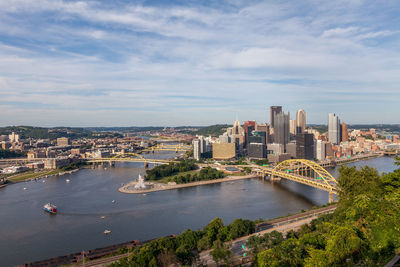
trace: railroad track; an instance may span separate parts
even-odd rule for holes
[[[129,253],[125,253],[127,254],[123,254],[109,257],[105,258],[101,258],[99,259],[93,260],[86,262],[81,262],[74,264],[70,265],[71,267],[74,266],[83,266],[88,267],[101,266],[104,264],[109,264],[118,260],[129,256]]]

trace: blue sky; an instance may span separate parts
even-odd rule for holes
[[[0,125],[75,126],[187,125],[209,125],[217,123],[231,123],[236,118],[268,123],[270,105],[281,105],[294,116],[297,109],[306,109],[308,123],[326,123],[328,113],[333,112],[348,123],[400,123],[400,4],[397,0],[387,1],[318,1],[314,0],[302,1],[125,1],[0,0]]]

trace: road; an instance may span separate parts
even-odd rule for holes
[[[238,261],[243,255],[247,251],[243,250],[242,245],[246,246],[245,245],[250,236],[257,235],[263,235],[269,233],[273,231],[277,231],[285,234],[291,230],[298,230],[302,225],[310,223],[314,219],[318,218],[319,215],[332,212],[336,207],[335,205],[330,208],[326,209],[322,212],[300,218],[301,214],[291,216],[285,219],[288,223],[284,222],[285,218],[279,219],[279,222],[275,223],[271,223],[271,227],[265,230],[260,231],[255,233],[254,234],[239,238],[231,242],[232,245],[231,250],[232,250],[234,259]],[[212,267],[217,266],[210,254],[211,250],[207,250],[200,253],[200,263]]]

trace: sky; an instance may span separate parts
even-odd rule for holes
[[[250,0],[213,1],[193,0],[171,1],[128,1],[122,0],[102,1],[34,0],[0,0],[0,126],[12,125],[55,126],[151,126],[208,125],[220,123],[232,123],[237,117],[240,121],[255,120],[260,123],[269,122],[269,105],[280,105],[294,117],[297,109],[305,109],[308,123],[327,124],[328,113],[337,113],[341,120],[351,124],[376,123],[400,123],[400,2],[396,0],[381,1],[345,0],[254,1]]]

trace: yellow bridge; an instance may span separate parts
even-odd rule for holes
[[[155,146],[150,147],[142,150],[142,152],[146,152],[165,151],[170,151],[181,152],[185,152],[190,150],[193,148],[189,145],[183,144],[179,144],[175,145],[171,144],[160,143]]]
[[[113,158],[100,158],[88,159],[87,162],[90,163],[108,163],[112,166],[117,162],[135,162],[144,163],[146,168],[147,167],[149,163],[158,165],[159,164],[168,164],[173,162],[177,162],[177,161],[162,159],[148,159],[141,157],[129,157],[125,158],[121,157],[115,157]]]
[[[259,174],[266,175],[270,176],[272,181],[280,180],[282,178],[300,183],[319,189],[329,192],[329,202],[333,202],[333,194],[337,194],[337,183],[334,177],[325,169],[318,164],[312,161],[303,159],[290,159],[282,162],[273,168],[269,167],[257,167]]]

